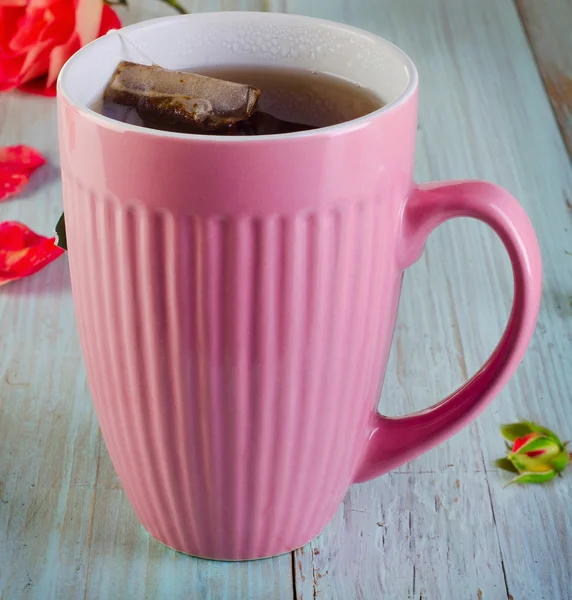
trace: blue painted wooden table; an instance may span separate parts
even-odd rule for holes
[[[405,49],[420,67],[421,105],[416,174],[419,181],[464,177],[489,179],[510,189],[526,207],[540,239],[545,269],[543,305],[533,343],[516,376],[495,402],[476,422],[445,444],[387,476],[351,489],[328,529],[307,548],[274,559],[242,564],[207,562],[177,554],[149,538],[136,521],[115,476],[93,413],[73,315],[67,260],[62,258],[35,276],[0,288],[0,599],[186,599],[217,600],[254,599],[394,600],[525,599],[567,600],[572,597],[572,471],[551,486],[502,488],[508,479],[490,464],[504,452],[498,424],[523,418],[535,419],[572,438],[572,256],[572,169],[566,145],[572,150],[572,7],[570,0],[207,0],[186,1],[192,11],[240,9],[275,10],[310,14],[347,22],[379,33]],[[494,346],[508,317],[512,292],[510,267],[499,242],[479,223],[459,221],[442,227],[431,239],[423,259],[407,273],[393,348],[380,407],[390,416],[419,409],[444,396],[475,371]],[[61,210],[54,100],[13,94],[0,95],[0,144],[28,143],[46,153],[52,166],[41,171],[20,199],[1,204],[0,220],[21,220],[40,232],[49,233]],[[121,10],[125,22],[170,13],[161,2],[148,0]]]

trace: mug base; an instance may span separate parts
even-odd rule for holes
[[[214,556],[205,556],[184,551],[171,546],[163,542],[149,532],[144,528],[151,538],[163,546],[178,553],[191,557],[209,561],[226,562],[245,562],[268,559],[289,554],[304,547],[315,539],[316,539],[316,536],[301,545],[286,551],[273,554],[234,559],[216,557]]]

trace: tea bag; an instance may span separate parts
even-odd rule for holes
[[[155,65],[151,66],[122,61],[117,67],[104,92],[104,101],[135,108],[145,125],[160,129],[172,129],[191,132],[203,133],[221,131],[238,122],[246,120],[254,113],[261,91],[253,86],[226,81],[191,73],[168,70]]]

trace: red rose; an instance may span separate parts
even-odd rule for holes
[[[110,30],[122,26],[114,11],[101,0],[0,0],[0,91],[18,88],[29,92],[50,95],[55,95],[55,83],[60,70],[69,57],[81,47]]]

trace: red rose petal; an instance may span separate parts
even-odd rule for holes
[[[46,159],[35,149],[21,145],[0,148],[0,201],[18,193],[24,188],[33,172],[38,168],[46,163]]]
[[[23,84],[18,87],[19,90],[24,92],[42,96],[51,97],[56,97],[56,86],[55,82],[51,87],[46,87],[47,75],[42,76],[37,78]]]
[[[18,86],[18,89],[25,92],[43,96],[52,97],[56,95],[56,82],[46,88],[47,78],[47,74]],[[121,28],[121,21],[113,9],[108,5],[103,5],[100,28],[98,35],[99,38],[110,30]]]
[[[48,238],[37,234],[20,222],[2,222],[0,226],[0,286],[12,281],[34,274],[66,252],[54,244],[55,238]]]
[[[0,165],[4,166],[19,165],[23,165],[33,170],[46,163],[45,157],[35,149],[24,145],[15,145],[17,146],[5,147],[0,147]]]

